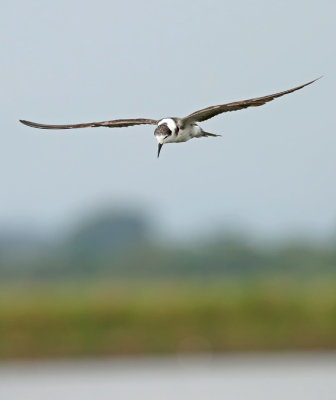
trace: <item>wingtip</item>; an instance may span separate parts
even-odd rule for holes
[[[325,76],[323,75],[320,76],[316,78],[310,82],[309,81],[309,85],[311,83],[313,83],[323,78]]]
[[[310,85],[324,77],[323,75],[320,76],[302,85],[295,89],[300,89],[309,85]]]
[[[29,127],[37,128],[42,129],[48,129],[49,127],[50,126],[40,124],[25,120],[21,120],[20,118],[19,122]]]
[[[20,118],[19,122],[27,126],[33,126],[33,122],[32,124],[31,122],[26,120],[21,120]]]

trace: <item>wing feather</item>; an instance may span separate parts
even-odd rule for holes
[[[137,118],[139,119],[122,119],[105,121],[99,122],[95,122],[75,124],[60,125],[46,124],[42,124],[28,121],[24,120],[20,120],[21,123],[28,126],[41,129],[71,129],[76,128],[99,127],[111,127],[109,128],[125,127],[145,124],[156,125],[158,121],[157,120],[147,119]]]
[[[260,106],[277,98],[282,96],[293,92],[299,90],[321,78],[321,77],[304,84],[288,90],[273,94],[261,97],[244,100],[225,104],[221,105],[211,106],[197,111],[187,116],[182,119],[182,123],[186,124],[204,121],[224,112],[229,112],[244,109],[250,107],[255,107]]]

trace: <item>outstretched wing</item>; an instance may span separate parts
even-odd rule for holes
[[[156,125],[158,121],[150,119],[143,119],[140,118],[136,119],[122,119],[106,121],[75,124],[61,125],[56,125],[44,124],[36,123],[24,120],[20,120],[20,122],[28,126],[41,129],[71,129],[76,128],[99,127],[107,127],[112,128],[125,127],[145,124]]]
[[[186,124],[204,121],[224,112],[228,112],[233,111],[244,109],[250,107],[255,107],[260,106],[277,98],[301,89],[306,86],[311,84],[321,78],[317,78],[317,79],[291,89],[281,92],[269,95],[263,97],[255,98],[234,102],[221,105],[212,106],[197,111],[183,118],[182,119],[182,124]]]

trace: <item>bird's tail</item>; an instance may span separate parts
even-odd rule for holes
[[[214,137],[218,137],[223,135],[221,135],[215,134],[207,132],[206,132],[202,130],[201,138],[202,137],[210,137],[208,136]]]

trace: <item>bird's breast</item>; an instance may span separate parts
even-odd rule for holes
[[[178,131],[176,136],[175,134],[171,135],[171,137],[167,138],[167,143],[174,143],[185,142],[195,137],[200,137],[201,133],[201,128],[196,125],[190,125],[182,129],[181,127]]]

